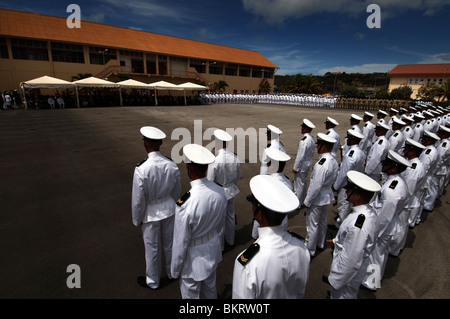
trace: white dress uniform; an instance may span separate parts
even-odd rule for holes
[[[444,137],[440,142],[437,148],[439,154],[440,160],[438,164],[438,168],[436,172],[438,183],[438,197],[441,196],[445,187],[446,176],[448,175],[450,158],[450,139]],[[442,127],[450,131],[447,127],[441,126]]]
[[[379,278],[380,282],[383,277],[388,257],[390,243],[395,232],[395,228],[399,221],[399,217],[406,204],[408,197],[408,188],[405,182],[399,174],[395,174],[387,176],[387,180],[382,186],[380,194],[371,202],[371,206],[376,210],[378,215],[376,233],[376,244],[369,258],[369,264],[378,269]],[[408,161],[398,154],[390,150],[387,157],[406,166],[411,165]],[[378,284],[374,282],[369,274],[366,274],[363,284],[367,289],[375,290],[378,288]]]
[[[224,189],[205,177],[190,182],[192,188],[178,200],[175,218],[172,257],[171,274],[172,278],[180,278],[180,288],[183,299],[194,299],[203,298],[212,299],[217,298],[216,283],[216,271],[218,263],[222,260],[222,251],[219,233],[223,227],[225,219],[227,201]],[[201,145],[189,144],[183,147],[184,154],[191,162],[208,165],[215,161],[214,155]]]
[[[339,151],[340,147],[340,137],[339,133],[334,129],[336,128],[331,128],[329,129],[328,130],[327,135],[336,140],[336,142],[334,145],[332,151],[331,149],[331,153],[337,160],[337,152]],[[337,126],[340,124],[334,119],[329,117],[327,117],[327,121],[331,122],[332,123]]]
[[[369,257],[374,248],[376,237],[376,229],[377,215],[374,209],[368,204],[364,204],[353,207],[351,212],[341,225],[336,236],[333,240],[334,247],[332,263],[328,280],[332,288],[329,295],[333,299],[356,299],[358,294],[359,288],[367,272],[369,261]],[[379,184],[360,172],[352,171],[348,173],[348,179],[356,185],[368,191],[375,193],[380,190]]]
[[[425,190],[425,196],[423,202],[423,208],[427,210],[433,210],[434,206],[434,203],[438,193],[438,186],[436,180],[435,173],[438,169],[437,165],[439,160],[439,155],[435,146],[430,144],[422,153],[419,158],[424,164],[426,171],[427,178],[424,186]],[[437,143],[440,139],[436,134],[425,130],[424,134],[434,139]]]
[[[379,136],[370,149],[367,157],[366,162],[365,172],[368,176],[377,181],[380,181],[382,165],[381,161],[384,160],[390,148],[390,144],[387,138],[383,135],[384,136]],[[377,125],[382,125],[388,131],[388,126],[379,122]]]
[[[372,140],[375,133],[375,125],[371,121],[367,121],[366,123],[365,121],[362,131],[362,133],[364,137],[361,141],[360,143],[360,147],[365,153],[367,155],[372,145]],[[373,115],[367,112],[366,113],[373,117]]]
[[[174,216],[176,206],[175,202],[179,198],[181,186],[180,181],[180,173],[176,164],[162,155],[159,151],[149,152],[147,160],[137,165],[134,171],[132,191],[132,221],[135,226],[142,224],[142,230],[145,250],[146,268],[146,284],[151,288],[155,289],[159,287],[161,272],[161,238],[162,240],[166,264],[166,273],[169,274],[171,261]],[[152,127],[145,127],[141,129],[141,133],[148,138],[159,139],[165,138],[165,134],[161,131]]]
[[[294,190],[299,200],[301,206],[303,202],[306,195],[307,187],[307,183],[308,177],[312,164],[312,158],[314,154],[315,146],[315,140],[310,133],[305,133],[303,138],[300,141],[298,145],[297,153],[293,168],[297,173],[294,174]],[[315,125],[310,121],[308,119],[304,119],[302,124],[314,129]]]
[[[268,125],[267,128],[271,133],[271,139],[270,144],[266,147],[272,147],[286,153],[286,151],[283,145],[280,141],[279,138],[280,136],[283,132],[278,128],[272,125]],[[263,152],[261,162],[260,171],[260,175],[269,174],[267,167],[268,159],[265,153],[266,152]]]
[[[323,250],[327,228],[327,207],[334,199],[334,195],[332,190],[332,186],[338,176],[339,167],[338,163],[331,153],[322,153],[320,157],[319,161],[315,164],[311,174],[310,182],[306,196],[304,201],[304,205],[307,206],[306,213],[306,223],[307,231],[306,244],[311,256],[315,256],[316,246]],[[319,133],[317,138],[324,140],[329,136]],[[331,142],[336,140],[330,138]]]
[[[303,298],[307,282],[309,278],[310,262],[310,256],[303,241],[293,234],[286,232],[280,225],[271,227],[262,227],[258,229],[259,237],[249,248],[237,257],[234,264],[232,291],[232,299],[286,299]],[[298,200],[294,193],[277,180],[267,175],[254,176],[250,182],[250,187],[253,195],[260,204],[275,213],[287,214],[295,210],[298,206]]]
[[[353,130],[362,135],[362,131],[358,124],[354,124],[351,126],[351,130]],[[342,154],[346,154],[348,152],[349,148],[349,147],[347,144],[347,140],[346,138],[344,144],[342,147]],[[358,121],[361,121],[362,119],[361,117],[355,114],[352,114],[350,118]]]
[[[225,241],[232,247],[234,244],[236,221],[234,206],[234,200],[236,195],[238,195],[240,191],[237,185],[240,179],[241,173],[240,161],[236,154],[223,147],[223,142],[229,142],[232,140],[232,136],[223,130],[216,130],[214,133],[216,141],[216,152],[218,149],[218,153],[214,162],[208,166],[207,178],[223,187],[227,198],[227,210],[224,228],[220,234],[223,250]]]
[[[339,169],[339,173],[333,187],[338,193],[337,205],[338,207],[338,218],[336,222],[336,226],[339,226],[351,211],[351,207],[350,203],[346,200],[345,187],[347,183],[347,172],[351,170],[360,172],[364,172],[364,164],[366,159],[366,155],[360,148],[358,144],[354,144],[356,145],[351,145],[348,151],[344,156]],[[351,129],[346,132],[362,139],[363,135],[358,133]]]

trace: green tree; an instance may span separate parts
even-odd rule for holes
[[[322,94],[323,90],[322,83],[314,76],[310,74],[306,75],[296,74],[288,81],[284,91],[288,93],[297,93],[318,94]]]
[[[271,91],[271,87],[269,82],[267,80],[264,80],[260,83],[259,88],[259,93],[269,93]]]
[[[217,92],[224,92],[229,85],[225,82],[227,81],[220,80],[219,81],[214,83],[214,90]]]
[[[392,90],[390,94],[390,97],[393,99],[404,99],[404,100],[412,98],[411,97],[411,93],[412,95],[413,91],[411,87],[406,85],[403,85],[399,87]]]
[[[86,78],[88,78],[92,76],[92,74],[88,73],[78,73],[77,75],[73,76],[72,77],[72,81],[79,80]]]

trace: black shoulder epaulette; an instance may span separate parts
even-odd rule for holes
[[[361,229],[365,221],[365,215],[361,214],[360,214],[357,219],[354,225],[354,226],[359,228]]]
[[[415,169],[416,169],[417,165],[417,163],[412,163],[412,168]]]
[[[319,165],[323,165],[326,161],[326,158],[322,158],[318,163]]]
[[[399,181],[396,180],[392,181],[392,182],[389,187],[389,188],[394,189],[395,189],[398,183],[398,182]]]
[[[303,142],[307,137],[308,136],[304,136],[302,139]]]
[[[400,134],[398,133],[396,133],[395,132],[394,137],[396,137]]]
[[[292,236],[303,241],[306,239],[296,233],[289,230],[288,229],[288,233]]]
[[[369,126],[368,125],[367,122],[364,126],[365,127]]]
[[[447,146],[447,142],[445,142],[442,144],[442,148],[443,146],[444,148]]]
[[[259,252],[260,246],[259,244],[255,243],[254,243],[238,257],[238,261],[244,266]]]
[[[288,176],[284,174],[285,177],[289,180],[290,180]]]
[[[141,162],[137,163],[136,167],[140,167],[141,165],[147,161],[147,159],[146,159]]]
[[[177,205],[180,206],[181,206],[189,199],[191,195],[190,192],[185,193],[177,202]]]
[[[426,149],[428,150],[424,153],[427,155],[429,155],[431,153],[432,149]]]
[[[381,140],[377,143],[380,145],[384,144],[383,143],[383,140]]]
[[[271,143],[267,144],[266,148],[270,148],[271,147]]]
[[[354,153],[354,150],[351,150],[348,155],[350,157],[352,157]]]

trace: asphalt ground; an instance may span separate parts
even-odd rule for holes
[[[194,143],[194,120],[202,120],[201,133],[208,128],[235,128],[265,130],[267,124],[272,124],[283,130],[281,141],[292,158],[286,167],[285,174],[292,180],[291,171],[301,133],[299,128],[304,117],[316,124],[313,136],[325,131],[324,121],[329,115],[341,123],[337,128],[342,140],[348,128],[351,112],[362,116],[363,110],[322,109],[280,105],[231,104],[223,105],[160,107],[113,107],[109,108],[0,111],[1,182],[0,187],[1,218],[0,227],[0,299],[181,299],[178,281],[164,281],[160,290],[144,289],[137,284],[136,278],[145,274],[144,250],[140,227],[133,226],[131,220],[131,186],[135,164],[146,158],[139,128],[148,125],[157,126],[168,135],[160,152],[170,157],[172,148],[179,146],[180,136],[170,137],[177,128],[188,128]],[[408,232],[406,247],[398,258],[389,257],[381,288],[374,292],[360,290],[359,299],[446,299],[450,297],[450,229],[449,192],[445,191],[432,212],[424,212],[421,224]],[[239,187],[241,191],[234,202],[237,216],[236,245],[225,252],[217,271],[217,289],[219,299],[227,300],[231,298],[233,265],[236,257],[252,243],[251,232],[252,215],[251,206],[246,200],[249,191],[249,180],[259,173],[259,163],[248,163],[252,155],[247,151]],[[326,299],[329,288],[321,279],[322,275],[328,275],[332,259],[331,248],[326,248],[311,261],[309,280],[306,289],[305,299]],[[289,215],[289,226],[302,236],[306,236],[304,208]],[[73,273],[69,265],[79,265],[81,288],[69,288],[67,282]],[[185,164],[179,163],[183,193],[190,189]],[[330,205],[328,209],[328,222],[333,225],[337,207]],[[334,233],[330,232],[326,238],[334,237]],[[205,146],[211,141],[203,140]]]

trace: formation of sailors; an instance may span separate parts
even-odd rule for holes
[[[251,194],[246,199],[251,203],[254,221],[251,236],[256,240],[234,260],[232,298],[260,299],[269,298],[303,298],[309,277],[310,261],[329,244],[333,250],[333,257],[328,276],[324,275],[322,280],[331,286],[329,296],[334,299],[356,299],[361,286],[374,291],[380,288],[389,255],[398,256],[405,247],[408,231],[421,223],[423,211],[431,212],[449,182],[450,136],[450,109],[423,103],[418,103],[408,108],[381,110],[375,115],[367,111],[361,116],[350,114],[350,127],[342,138],[335,129],[340,124],[330,116],[325,119],[325,132],[319,132],[315,139],[311,133],[317,126],[306,118],[301,123],[301,139],[298,144],[296,159],[292,166],[293,182],[284,175],[284,170],[291,159],[281,141],[282,129],[269,124],[267,128],[267,147],[261,160],[260,173],[249,181]],[[161,242],[163,242],[167,278],[180,280],[182,298],[216,298],[216,271],[224,250],[234,246],[236,215],[234,209],[234,199],[239,194],[240,162],[236,155],[228,151],[227,146],[234,138],[222,129],[214,131],[216,155],[200,145],[189,144],[182,148],[192,188],[176,201],[180,188],[180,174],[176,165],[159,153],[165,133],[153,127],[145,127],[140,130],[149,158],[135,168],[132,199],[133,225],[142,225],[146,256],[146,275],[138,278],[140,286],[158,289],[160,284]],[[291,231],[287,215],[305,206],[306,239]],[[337,197],[337,211],[334,225],[328,225],[327,209]],[[328,228],[337,233],[330,241],[325,239]],[[320,158],[316,163],[311,160],[316,150]]]

